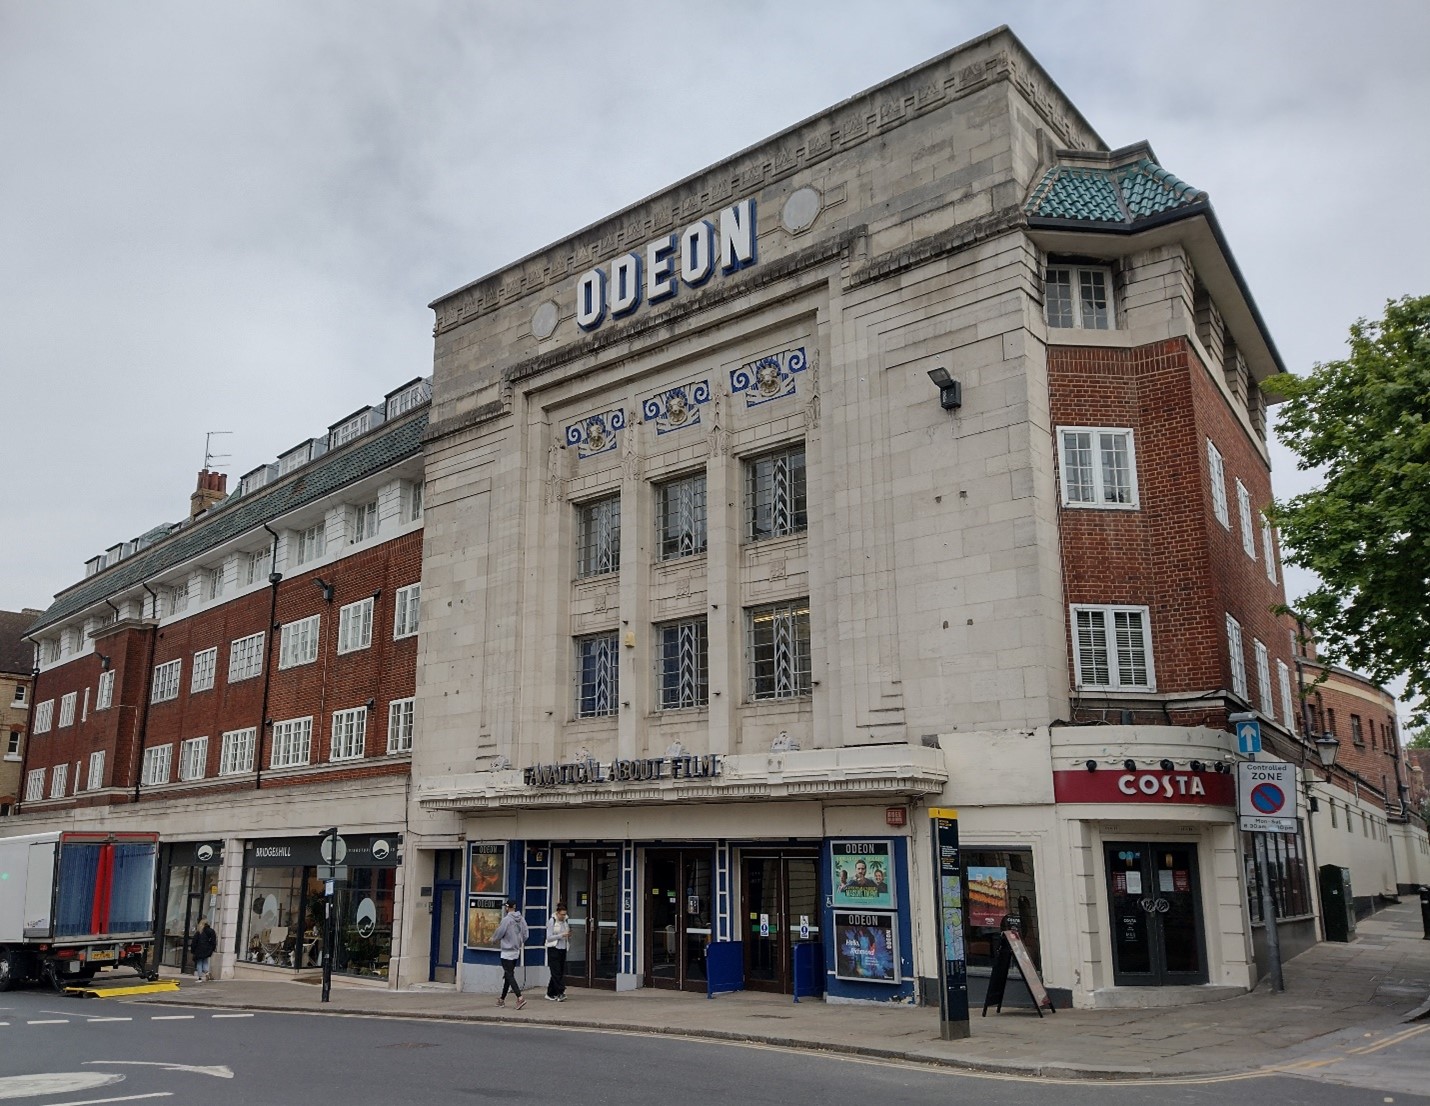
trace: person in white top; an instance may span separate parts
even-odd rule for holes
[[[558,1002],[565,1001],[565,970],[571,930],[565,902],[558,902],[554,913],[548,921],[546,943],[548,965],[550,976],[546,996],[546,1000]]]

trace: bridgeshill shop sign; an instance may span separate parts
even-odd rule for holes
[[[1058,803],[1074,803],[1143,804],[1233,806],[1236,802],[1234,779],[1231,775],[1208,772],[1149,770],[1125,771],[1100,769],[1095,770],[1054,771],[1054,796]]]

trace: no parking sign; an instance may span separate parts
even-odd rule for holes
[[[1283,762],[1241,762],[1238,767],[1238,809],[1241,830],[1259,832],[1295,833],[1297,829],[1296,774],[1294,765]]]

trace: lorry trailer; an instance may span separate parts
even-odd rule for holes
[[[158,977],[148,963],[155,936],[155,883],[158,843],[157,833],[56,832],[0,838],[0,992],[28,981],[44,982],[58,989],[90,980],[100,971],[126,965],[150,980]]]

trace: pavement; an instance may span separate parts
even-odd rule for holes
[[[1424,939],[1418,900],[1409,900],[1360,921],[1353,943],[1320,943],[1284,965],[1285,993],[1275,993],[1265,981],[1253,992],[1216,1001],[1160,1009],[1062,1010],[1040,1017],[1030,1008],[972,1016],[970,1038],[942,1041],[936,1009],[903,1005],[837,1004],[751,992],[705,996],[647,988],[625,993],[571,988],[567,1003],[546,1002],[542,988],[529,988],[525,1008],[517,1012],[513,999],[497,1009],[493,995],[460,992],[430,984],[401,992],[348,984],[335,976],[329,1004],[321,1003],[321,988],[305,982],[238,979],[197,984],[183,976],[179,993],[147,996],[130,1000],[223,1009],[393,1017],[498,1024],[522,1024],[735,1041],[1046,1078],[1113,1079],[1166,1079],[1255,1072],[1307,1073],[1342,1061],[1343,1054],[1373,1052],[1430,1031],[1430,940]]]

